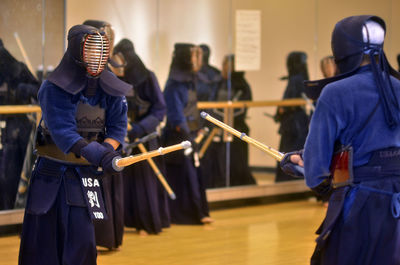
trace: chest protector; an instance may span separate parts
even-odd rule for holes
[[[90,104],[79,102],[77,106],[76,116],[75,114],[77,129],[77,133],[89,142],[93,141],[97,141],[101,142],[104,141],[105,129],[105,110],[99,107],[99,105],[91,106]],[[35,152],[40,156],[63,163],[86,165],[91,165],[88,161],[81,157],[77,157],[74,153],[70,152],[66,154],[60,149],[56,145],[52,138],[48,129],[42,119],[37,129],[35,143]]]
[[[196,90],[192,89],[188,89],[188,101],[183,111],[185,117],[190,131],[197,131],[200,127],[200,114],[198,109],[197,108],[197,97]]]

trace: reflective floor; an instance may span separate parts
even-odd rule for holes
[[[217,265],[246,264],[250,265],[265,264],[283,265],[296,264],[308,264],[314,247],[315,231],[322,220],[326,210],[321,204],[311,199],[306,200],[265,205],[213,211],[210,215],[216,220],[214,224],[207,226],[173,226],[156,236],[140,236],[133,230],[127,229],[124,238],[124,243],[120,250],[111,252],[101,251],[98,258],[98,265],[152,264],[161,265],[165,264],[182,265],[209,265],[213,264]],[[0,237],[0,265],[13,265],[17,264],[19,238],[15,236]]]

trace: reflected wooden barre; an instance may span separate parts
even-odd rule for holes
[[[268,154],[278,161],[282,160],[284,156],[284,154],[248,136],[244,133],[242,133],[222,122],[214,118],[207,113],[203,111],[202,113],[201,111],[201,117],[209,121],[214,124],[244,141],[255,146]]]
[[[41,110],[40,106],[36,105],[3,105],[1,106],[0,107],[0,114],[17,114],[36,113],[41,113]]]
[[[307,105],[307,101],[301,98],[297,98],[293,99],[278,100],[264,101],[239,101],[231,102],[233,101],[213,102],[198,102],[196,106],[200,109],[225,108],[235,108],[254,107],[258,107],[281,106],[300,106]]]

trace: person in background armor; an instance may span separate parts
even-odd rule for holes
[[[0,210],[13,209],[15,204],[19,184],[27,147],[29,141],[29,137],[34,127],[34,119],[29,119],[28,115],[24,114],[7,114],[2,116],[1,120],[5,122],[5,128],[1,128],[1,135],[2,153],[0,163]],[[17,61],[8,51],[4,46],[0,39],[0,86],[3,88],[0,92],[0,104],[5,105],[21,105],[32,104],[36,102],[36,95],[40,84],[32,74],[24,63]]]
[[[128,118],[130,126],[128,133],[129,142],[132,143],[143,137],[156,131],[160,123],[163,119],[166,113],[166,105],[156,77],[154,73],[147,69],[135,51],[133,43],[127,39],[123,39],[114,47],[114,55],[111,59],[124,67],[121,68],[111,68],[122,80],[133,85],[133,90],[127,95],[128,111]],[[125,226],[135,228],[141,235],[161,233],[163,227],[170,227],[170,221],[167,194],[160,184],[154,171],[146,160],[125,169],[123,172],[124,192],[124,220]],[[155,138],[144,144],[147,150],[156,150],[159,146],[159,141]],[[161,158],[154,158],[161,171],[165,173],[165,167]],[[137,147],[133,151],[135,155],[141,153]]]
[[[198,77],[196,86],[197,90],[197,101],[211,101],[215,100],[215,95],[221,82],[222,78],[220,71],[209,64],[210,48],[205,44],[201,44],[200,47],[203,52],[202,66],[200,70],[197,74]],[[225,174],[220,172],[225,172],[224,167],[224,162],[220,163],[220,159],[224,159],[224,147],[218,149],[219,143],[212,142],[207,149],[207,150],[201,160],[200,166],[201,174],[203,177],[206,188],[220,187],[225,185]],[[201,127],[214,128],[214,127],[204,120],[201,120]],[[205,109],[204,111],[211,113],[213,111]],[[215,139],[221,139],[218,135]],[[221,182],[217,184],[218,180]]]
[[[99,178],[109,175],[120,175],[121,168],[115,166],[112,161],[121,155],[116,150],[123,143],[127,126],[127,104],[124,96],[132,86],[120,80],[111,72],[105,69],[109,56],[109,42],[104,33],[93,27],[85,25],[75,25],[68,31],[68,47],[60,63],[39,89],[38,98],[42,113],[42,119],[37,129],[36,146],[38,157],[31,177],[21,239],[19,265],[95,265],[97,256],[94,230],[92,219],[107,219]]]
[[[174,47],[173,56],[169,75],[164,92],[164,96],[167,106],[167,121],[163,133],[163,137],[165,145],[170,145],[179,143],[184,140],[191,140],[193,149],[197,148],[194,140],[200,127],[200,116],[197,108],[196,87],[196,74],[201,67],[202,55],[201,48],[192,44],[182,43],[177,43]],[[170,202],[171,222],[177,224],[202,224],[209,223],[213,221],[209,216],[209,211],[203,181],[200,175],[200,171],[195,168],[193,159],[189,156],[185,156],[183,151],[179,151],[165,157],[167,174],[167,180],[176,194],[176,200]]]
[[[289,151],[302,149],[304,145],[308,131],[309,119],[304,107],[300,106],[291,106],[289,107],[278,107],[275,117],[275,121],[280,123],[279,133],[281,137],[279,148],[280,152],[289,152]],[[302,98],[305,91],[303,81],[308,80],[307,55],[303,52],[298,52],[297,51],[289,53],[286,63],[288,72],[288,76],[283,78],[283,80],[289,80],[282,99]],[[298,179],[284,173],[278,165],[276,171],[276,182],[295,180]]]
[[[123,180],[120,176],[109,175],[101,179],[101,182],[103,190],[103,194],[107,207],[108,219],[95,219],[94,223],[96,239],[96,245],[107,248],[109,250],[118,249],[119,246],[122,245],[124,229],[124,223],[123,184]],[[86,20],[82,25],[88,25],[96,28],[99,30],[104,32],[108,39],[110,44],[110,54],[112,56],[114,39],[114,31],[110,23],[98,20]],[[109,65],[113,62],[109,60]]]
[[[252,93],[249,85],[245,78],[245,72],[241,71],[235,71],[235,55],[226,55],[223,61],[222,70],[222,80],[215,96],[216,101],[252,101]],[[230,186],[251,185],[256,183],[253,177],[249,166],[248,149],[248,144],[234,136],[231,143],[230,162],[230,179],[229,184]],[[246,122],[247,114],[247,108],[233,109],[233,126],[235,129],[248,135],[250,130]],[[219,155],[220,164],[218,176],[219,175],[226,172],[224,167],[225,163],[225,155]],[[219,151],[215,153],[223,154],[225,149],[226,144],[222,142],[217,143]],[[221,185],[221,177],[218,177],[214,183]],[[228,89],[229,84],[231,88],[229,93]],[[223,175],[223,179],[225,179],[225,175]]]
[[[213,100],[213,98],[218,88],[218,86],[222,78],[219,70],[209,64],[210,50],[209,46],[205,44],[201,44],[200,47],[202,49],[203,55],[202,61],[202,65],[200,69],[197,74],[197,82],[196,86],[197,98],[198,101],[209,101]]]
[[[400,118],[400,74],[391,67],[383,50],[386,27],[385,22],[377,16],[363,15],[344,18],[337,23],[332,34],[332,50],[339,72],[337,76],[331,78],[309,82],[309,85],[322,91],[312,118],[303,155],[291,153],[286,155],[281,164],[283,169],[293,169],[292,164],[304,165],[306,184],[313,190],[330,200],[325,219],[318,232],[317,244],[310,264],[338,265],[345,264],[400,264],[400,236],[398,232],[400,228]]]

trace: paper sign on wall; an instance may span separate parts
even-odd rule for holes
[[[236,31],[235,54],[235,67],[236,71],[255,70],[260,70],[261,62],[261,10],[236,10]]]

